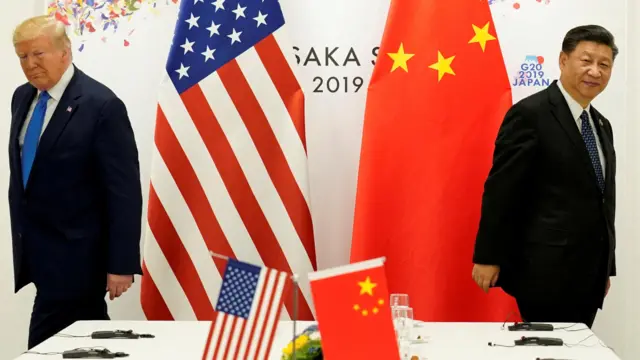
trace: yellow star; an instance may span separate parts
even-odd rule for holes
[[[444,56],[438,50],[438,62],[433,64],[428,67],[432,69],[438,70],[438,80],[439,82],[446,72],[447,73],[452,75],[456,75],[455,74],[451,67],[451,64],[455,57],[456,56],[452,56],[448,58],[444,58]]]
[[[378,308],[374,307],[372,310],[373,313],[376,314],[379,312]]]
[[[361,288],[360,293],[360,295],[366,294],[365,293],[370,295],[373,296],[373,288],[377,286],[377,284],[371,282],[370,277],[368,277],[364,280],[366,281],[358,282],[358,284]]]
[[[388,54],[394,62],[391,71],[392,72],[398,68],[399,67],[405,70],[405,72],[408,72],[407,61],[412,58],[415,54],[408,54],[404,52],[403,44],[401,42],[399,49],[397,53],[388,53]]]
[[[360,310],[360,306],[357,304],[353,306],[354,310],[359,311]]]
[[[364,316],[367,316],[368,314],[368,310],[365,309],[366,310],[364,310],[360,313]]]
[[[480,28],[473,24],[472,25],[475,35],[469,42],[469,44],[474,43],[479,43],[483,52],[485,51],[486,43],[491,40],[496,40],[496,38],[489,33],[489,26],[490,22],[487,22],[483,28]]]

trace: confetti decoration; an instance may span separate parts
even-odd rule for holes
[[[70,33],[83,42],[77,50],[82,51],[86,48],[84,42],[88,35],[97,32],[101,33],[100,39],[103,43],[107,42],[108,37],[118,33],[123,27],[131,27],[133,16],[145,7],[152,10],[154,14],[158,14],[158,3],[164,3],[164,5],[177,5],[179,0],[53,0],[48,4],[47,14],[62,22],[70,29]],[[122,43],[127,48],[131,43],[126,37]],[[126,36],[131,36],[135,29],[131,29]]]

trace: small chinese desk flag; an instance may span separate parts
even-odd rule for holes
[[[308,274],[322,341],[323,357],[328,360],[338,360],[342,359],[357,360],[374,359],[395,360],[400,358],[389,303],[389,298],[383,258],[379,258],[315,272]]]

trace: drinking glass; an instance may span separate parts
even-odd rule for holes
[[[410,341],[413,325],[414,316],[412,307],[405,306],[398,307],[392,308],[392,316],[397,339],[400,342]]]
[[[391,294],[390,297],[390,307],[393,309],[399,307],[405,307],[403,308],[409,307],[409,298],[408,294]]]

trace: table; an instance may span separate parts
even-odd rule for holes
[[[502,323],[432,323],[416,322],[413,335],[426,339],[426,343],[411,344],[410,355],[417,355],[423,360],[534,360],[539,357],[546,358],[581,360],[620,360],[613,351],[605,346],[594,333],[583,325],[563,324],[553,324],[558,328],[572,326],[568,329],[551,332],[511,332],[502,329]],[[154,339],[120,340],[97,340],[86,338],[53,337],[31,350],[41,352],[59,352],[81,347],[105,347],[112,351],[121,351],[131,355],[125,359],[138,360],[161,359],[200,360],[207,338],[210,322],[201,321],[84,321],[73,324],[60,333],[68,335],[86,335],[99,330],[132,330],[137,333],[149,333],[155,335]],[[489,342],[505,345],[513,345],[513,340],[522,336],[561,337],[566,344],[582,343],[574,347],[564,346],[545,347],[537,346],[521,346],[509,348],[488,346]],[[279,324],[269,360],[279,360],[282,348],[288,343],[292,333],[292,322],[284,321]],[[47,356],[32,354],[23,354],[15,360],[56,359],[63,356]],[[299,322],[296,327],[300,331],[313,323],[309,322]]]

